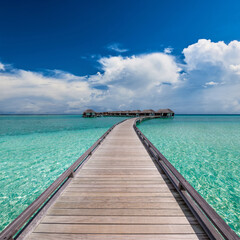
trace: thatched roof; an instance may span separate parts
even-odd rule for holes
[[[130,113],[140,113],[142,111],[138,110],[134,110],[130,111]]]
[[[88,109],[83,112],[85,113],[97,113],[95,111],[91,109]]]
[[[170,109],[160,109],[156,112],[159,113],[175,113]]]
[[[118,114],[122,112],[118,111],[110,111],[107,113],[112,114]]]
[[[148,110],[143,110],[142,113],[155,113],[155,111],[151,109],[146,109]]]

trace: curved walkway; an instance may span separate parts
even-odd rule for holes
[[[71,182],[56,201],[50,208],[39,224],[30,235],[28,239],[52,239],[111,240],[121,240],[125,239],[132,240],[191,239],[207,239],[207,237],[198,223],[173,187],[162,172],[157,169],[132,127],[135,119],[129,119],[115,127],[80,170]]]

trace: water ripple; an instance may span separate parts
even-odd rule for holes
[[[206,200],[230,226],[240,236],[240,173],[240,116],[176,116],[173,120],[159,119],[143,122],[139,127],[148,138]]]

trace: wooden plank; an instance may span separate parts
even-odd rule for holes
[[[110,188],[104,187],[106,188],[101,188],[93,187],[89,188],[81,187],[71,187],[69,186],[66,190],[65,192],[70,192],[68,191],[75,192],[104,192],[108,193],[121,192],[141,192],[145,193],[149,192],[158,193],[167,192],[171,192],[171,188],[170,190],[167,186],[160,187],[162,188],[156,187],[147,188],[137,187],[126,187]],[[172,190],[174,190],[174,189],[172,186]]]
[[[104,181],[102,180],[107,181],[156,181],[165,179],[168,180],[166,176],[162,175],[161,177],[153,177],[149,178],[147,175],[147,177],[141,176],[133,176],[129,175],[123,176],[107,176],[91,175],[85,176],[76,175],[74,179],[75,182],[75,180],[78,181],[84,180],[88,181],[89,180]]]
[[[60,202],[102,202],[106,203],[113,202],[179,202],[183,203],[181,198],[180,197],[176,198],[172,197],[154,197],[142,196],[136,197],[138,196],[126,197],[116,197],[110,196],[112,197],[102,196],[98,197],[94,196],[93,197],[79,196],[73,196],[65,195],[67,196],[62,196],[57,200]]]
[[[130,155],[122,156],[121,154],[119,155],[112,156],[108,155],[98,156],[96,153],[92,158],[94,160],[96,159],[100,160],[98,159],[105,160],[103,159],[108,160],[117,160],[134,161],[149,161],[149,163],[151,159],[150,156],[136,156],[138,157]]]
[[[96,151],[93,157],[93,159],[106,159],[110,160],[111,158],[115,159],[119,159],[132,160],[137,158],[135,157],[139,158],[139,160],[147,161],[151,160],[151,157],[149,155],[145,155],[148,153],[146,152],[142,155],[141,155],[136,152],[134,153],[133,151],[131,154],[127,154],[127,152],[126,150],[124,155],[123,152],[124,151],[118,151],[118,154],[115,154],[111,155],[111,152],[114,152],[112,151],[110,151],[109,154],[103,155],[101,153],[101,157],[98,153],[98,151]]]
[[[153,169],[156,167],[154,166],[150,166],[146,164],[145,165],[135,164],[124,164],[120,162],[116,163],[111,163],[111,165],[105,163],[101,163],[87,164],[85,165],[84,169],[88,169],[90,168],[94,169],[99,168],[103,168],[107,169],[108,168],[112,169],[116,168],[119,169],[124,168],[122,169],[128,168],[132,169],[133,168],[140,168],[149,169]]]
[[[129,162],[129,160],[119,159],[114,160],[112,159],[111,161],[104,159],[106,160],[101,160],[97,159],[96,160],[89,162],[90,167],[91,165],[96,166],[100,165],[111,166],[117,165],[118,166],[126,166],[124,167],[131,166],[144,166],[151,167],[155,165],[150,165],[148,162],[135,159],[133,163]],[[87,164],[86,166],[88,166]]]
[[[128,165],[121,163],[115,163],[114,165],[114,163],[110,165],[108,164],[104,164],[106,163],[102,164],[96,163],[94,165],[90,164],[85,166],[84,169],[128,169],[126,168],[133,169],[141,169],[139,170],[146,169],[152,170],[156,167],[155,166],[143,165],[136,164]]]
[[[111,183],[105,184],[101,183],[95,184],[78,183],[74,182],[76,183],[73,183],[69,184],[69,188],[80,188],[78,187],[85,188],[122,188],[137,188],[141,187],[141,189],[148,188],[166,188],[173,189],[173,187],[171,184],[161,183],[143,184],[137,184],[132,183],[132,184],[127,182],[123,183]]]
[[[191,217],[187,218],[184,216],[179,217],[179,216],[175,217],[177,216],[170,217],[164,216],[158,217],[160,216],[47,216],[43,218],[42,223],[46,223],[53,224],[51,223],[64,224],[78,224],[82,223],[83,224],[144,224],[149,225],[160,224],[167,225],[174,224],[181,225],[192,224],[196,224],[198,223],[194,217]]]
[[[55,203],[53,207],[56,208],[79,208],[77,209],[84,208],[103,208],[107,209],[112,208],[116,209],[119,208],[134,208],[132,209],[138,208],[143,209],[141,208],[154,209],[180,209],[180,203],[170,202],[169,203],[163,202],[135,202],[137,203],[131,202],[117,202],[112,203],[110,202],[106,204],[105,202],[61,202],[59,201]],[[186,208],[184,204],[181,208]]]
[[[108,181],[104,179],[105,180],[85,180],[77,179],[75,178],[72,182],[72,184],[87,184],[100,185],[104,184],[105,185],[111,185],[115,183],[116,184],[136,184],[141,185],[158,184],[170,184],[170,181],[168,180],[162,180],[160,179],[156,181],[148,180],[150,181],[144,180],[146,181],[140,180],[110,180]]]
[[[130,169],[126,169],[122,170],[116,169],[108,170],[110,169],[81,169],[81,174],[85,175],[89,174],[90,175],[94,174],[101,175],[135,175],[143,175],[141,174],[149,175],[149,177],[154,176],[159,176],[159,172],[156,170],[152,170],[144,169],[140,170]]]
[[[155,178],[156,179],[162,178],[157,175],[153,175],[155,176],[141,174],[136,176],[137,175],[131,174],[90,174],[82,173],[81,176],[77,175],[76,178],[87,178],[85,177],[94,178],[99,178],[97,177],[106,178],[113,178],[111,179],[116,178],[114,179],[118,178],[118,179],[120,178],[125,179],[123,178],[136,179],[134,180],[139,179],[148,179],[150,180]],[[161,177],[164,178],[168,178],[163,176]]]
[[[95,159],[88,162],[90,166],[91,165],[95,165],[93,166],[102,165],[117,165],[132,166],[130,165],[139,166],[143,165],[146,166],[153,166],[151,162],[151,165],[148,161],[139,159],[140,158],[136,158],[133,160],[128,160],[121,158],[117,158],[109,160],[110,159],[105,158],[103,159],[99,158],[95,158]],[[149,161],[151,161],[150,159]]]
[[[123,145],[124,144],[119,145],[121,144],[116,145],[110,144],[102,144],[100,148],[99,146],[99,151],[103,151],[101,150],[108,151],[122,151],[120,152],[127,151],[133,152],[137,151],[140,152],[138,151],[144,152],[144,156],[146,152],[146,151],[144,147],[138,143],[137,144],[129,146],[129,144]]]
[[[98,148],[102,150],[103,149],[107,149],[118,150],[118,151],[122,150],[126,151],[135,149],[136,150],[145,150],[144,146],[140,145],[138,141],[138,143],[133,142],[133,144],[129,145],[131,144],[115,144],[107,143],[109,144],[104,143]]]
[[[156,197],[154,196],[162,197],[175,196],[179,196],[179,194],[175,191],[176,192],[171,191],[167,192],[139,192],[116,192],[118,193],[112,192],[80,192],[66,191],[61,195],[64,196],[105,196],[112,197],[120,196],[124,197],[129,196],[151,196]]]
[[[119,160],[124,159],[134,161],[134,160],[137,161],[139,157],[139,161],[140,160],[145,158],[145,160],[149,158],[149,156],[145,155],[146,153],[145,154],[141,155],[135,152],[136,153],[132,152],[134,153],[129,154],[126,152],[119,153],[115,152],[109,152],[109,154],[107,154],[104,152],[100,152],[95,155],[97,157],[104,157],[106,159],[121,159]]]
[[[136,156],[136,155],[145,156],[148,158],[149,158],[149,156],[144,147],[138,148],[125,148],[125,149],[120,146],[117,149],[116,147],[110,148],[108,146],[104,148],[102,147],[100,147],[96,153],[96,156],[100,154],[104,154],[108,155],[115,154],[122,156],[124,156],[126,152],[127,156],[131,155]]]
[[[133,169],[134,170],[138,169],[143,170],[141,169],[148,170],[155,170],[155,167],[153,166],[137,166],[139,165],[131,166],[127,166],[121,165],[123,166],[119,166],[115,165],[117,166],[110,165],[112,166],[106,165],[99,165],[91,166],[88,165],[83,168],[84,169],[109,169],[114,170],[112,169],[124,170],[128,169],[129,170]]]
[[[44,224],[40,223],[35,230],[35,232],[46,233],[61,233],[65,234],[70,233],[80,233],[87,234],[85,233],[114,234],[154,234],[152,233],[159,234],[183,234],[204,233],[200,226],[196,225],[173,225],[175,224],[169,225],[144,225],[146,224],[138,225],[118,225],[110,224],[112,225],[99,224],[93,225],[95,224]]]
[[[180,240],[205,240],[209,238],[204,234],[151,234],[143,234],[139,235],[131,234],[124,234],[124,236],[121,234],[68,234],[62,234],[40,233],[34,233],[30,236],[29,240],[57,240],[55,239],[64,240],[116,240],[167,240],[171,239]]]
[[[54,215],[65,216],[79,216],[83,215],[92,216],[192,216],[192,214],[189,209],[183,211],[183,210],[179,208],[180,209],[92,209],[70,209],[52,208],[48,211],[47,215],[51,215],[56,216]]]

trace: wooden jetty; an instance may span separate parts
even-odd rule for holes
[[[240,239],[230,228],[193,188],[145,137],[136,126],[136,117],[125,121],[113,127],[107,132],[72,166],[64,173],[31,205],[14,221],[6,228],[0,236],[1,240],[11,239],[36,210],[42,205],[41,209],[17,236],[18,239],[45,240],[61,239],[94,240],[151,240],[174,239]]]

